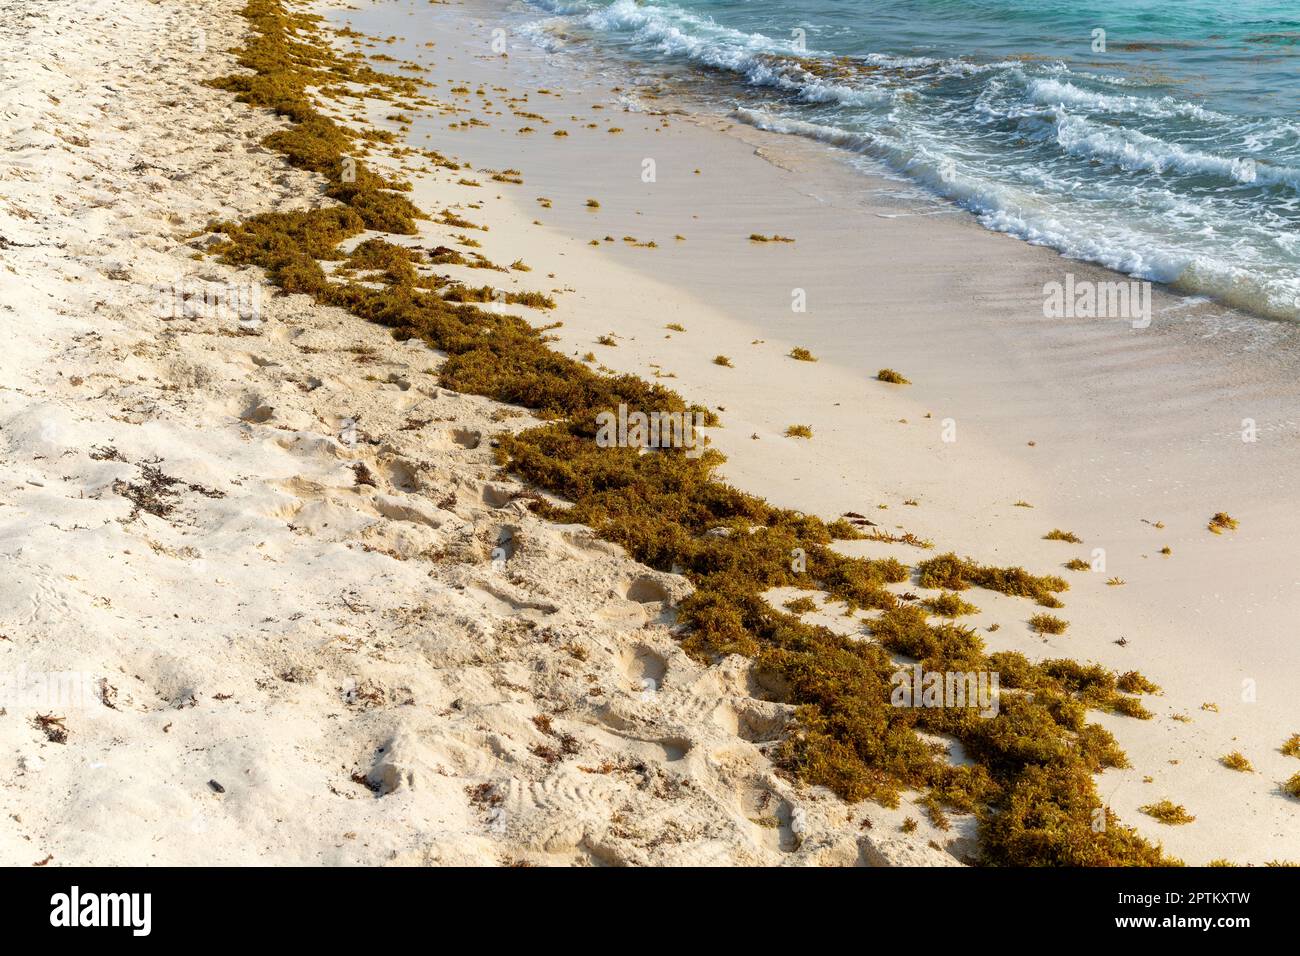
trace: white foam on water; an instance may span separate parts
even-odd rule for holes
[[[1115,222],[1097,223],[1045,202],[1031,193],[981,177],[947,157],[924,147],[912,149],[893,138],[875,133],[855,132],[739,107],[731,113],[735,119],[763,130],[802,136],[837,147],[873,157],[973,212],[984,227],[1055,249],[1067,257],[1095,262],[1134,277],[1167,283],[1190,294],[1202,294],[1261,315],[1288,320],[1300,319],[1300,276],[1270,276],[1211,255],[1161,245],[1149,235]]]
[[[737,76],[751,87],[783,93],[793,113],[806,103],[809,119],[742,105],[735,118],[767,130],[802,136],[868,158],[973,212],[986,227],[1142,278],[1165,282],[1269,316],[1300,320],[1300,279],[1288,264],[1296,255],[1290,223],[1300,205],[1300,169],[1252,156],[1275,143],[1289,148],[1300,134],[1300,125],[1274,118],[1234,117],[1170,95],[1142,95],[1137,79],[1070,69],[1064,62],[1032,64],[870,53],[856,57],[860,71],[825,51],[799,49],[793,41],[734,29],[670,3],[641,4],[633,0],[530,0],[554,15],[533,25],[536,42],[551,51],[563,45],[556,33],[602,36],[639,58],[678,60]]]

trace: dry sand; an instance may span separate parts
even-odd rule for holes
[[[211,219],[309,206],[319,189],[258,144],[278,124],[198,82],[227,72],[243,26],[235,0],[39,0],[0,25],[4,151],[0,159],[0,305],[11,339],[0,357],[0,672],[83,674],[92,699],[59,709],[19,693],[1,718],[5,863],[509,863],[953,864],[969,850],[970,819],[940,834],[914,806],[853,805],[778,777],[764,754],[790,716],[755,684],[743,658],[705,669],[678,651],[669,630],[685,580],[638,566],[582,529],[540,523],[491,465],[491,434],[531,424],[514,410],[436,386],[437,355],[299,297],[263,297],[259,324],[211,307],[160,317],[155,286],[200,282],[249,294],[259,279],[194,256],[185,239]],[[519,168],[525,184],[456,185],[463,172],[417,177],[416,201],[492,225],[481,250],[495,262],[526,261],[518,289],[558,290],[559,348],[649,376],[657,363],[683,395],[725,410],[711,440],[730,457],[723,473],[744,489],[829,518],[851,508],[974,557],[1044,573],[1105,547],[1106,573],[1072,574],[1062,637],[1030,634],[1027,603],[978,590],[976,623],[990,647],[1140,669],[1166,688],[1149,722],[1094,716],[1118,736],[1134,767],[1099,777],[1099,791],[1122,818],[1188,861],[1300,859],[1300,806],[1277,789],[1296,766],[1277,747],[1300,727],[1294,553],[1296,333],[1159,294],[1152,328],[1042,318],[1043,282],[1104,273],[980,229],[961,214],[845,168],[822,148],[713,118],[631,112],[598,67],[549,58],[512,36],[509,58],[491,54],[496,4],[396,3],[330,14],[376,34],[411,36],[383,52],[430,63],[441,100],[456,80],[507,89],[550,123],[513,117],[501,93],[459,98],[471,112],[416,117],[410,139],[490,169]],[[1166,796],[1189,807],[1195,824],[1165,828],[1136,810]],[[1214,537],[1204,525],[1220,509],[1241,520],[1237,533]],[[880,366],[896,367],[916,383],[903,389],[869,380]],[[919,548],[859,544],[858,551],[918,560]],[[1238,775],[1216,761],[1235,749],[1259,772]],[[69,733],[61,744],[35,718],[58,711]],[[1081,546],[1041,540],[1055,526],[1079,533]],[[750,243],[752,232],[793,236],[796,243]],[[465,131],[446,127],[471,114],[492,125]],[[420,241],[435,245],[456,231],[430,225]],[[1259,423],[1260,442],[1239,440],[1245,417]],[[782,435],[795,422],[813,427],[811,442]],[[808,313],[791,312],[792,289],[807,291]],[[797,344],[819,357],[814,365],[786,357]],[[643,159],[656,159],[656,182],[642,181]]]

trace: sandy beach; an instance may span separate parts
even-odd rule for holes
[[[529,507],[544,495],[504,470],[494,454],[544,418],[521,407],[439,383],[447,355],[305,294],[280,295],[260,269],[215,257],[217,223],[320,208],[322,178],[287,163],[265,138],[290,122],[205,82],[240,71],[232,52],[248,38],[242,2],[42,0],[1,26],[0,313],[8,317],[9,344],[0,358],[0,669],[12,677],[0,719],[7,781],[0,806],[16,822],[0,835],[5,864],[958,865],[980,858],[977,815],[931,813],[917,789],[896,804],[845,798],[791,774],[779,758],[782,741],[799,734],[796,708],[747,656],[684,651],[677,609],[692,580],[638,561],[583,525],[548,520]],[[318,110],[349,128],[389,130],[364,161],[411,182],[410,202],[435,216],[403,241],[461,263],[436,268],[453,282],[554,299],[555,309],[508,308],[548,332],[554,350],[591,367],[659,382],[717,415],[721,479],[774,505],[831,521],[853,512],[881,537],[909,533],[932,547],[870,539],[835,542],[849,556],[896,559],[910,568],[946,552],[1063,577],[1058,635],[1029,625],[1041,608],[982,586],[960,592],[979,611],[961,617],[991,652],[1139,670],[1161,691],[1141,698],[1149,720],[1089,707],[1087,719],[1110,731],[1129,765],[1094,775],[1097,797],[1140,836],[1188,864],[1300,860],[1300,801],[1282,783],[1300,767],[1281,747],[1299,728],[1296,400],[1300,398],[1300,331],[1157,285],[1148,328],[1125,320],[1044,317],[1044,286],[1122,277],[985,229],[962,210],[818,143],[759,129],[749,115],[710,111],[684,91],[633,84],[610,65],[541,49],[519,30],[524,13],[498,1],[317,4],[337,50],[366,52],[373,66],[430,82],[425,103],[320,96]],[[779,588],[769,602],[812,593],[817,607],[801,617],[836,633],[869,642],[878,613],[807,591]],[[904,604],[939,596],[910,574],[887,586]],[[1141,809],[1164,799],[1196,818],[1167,826]],[[1237,526],[1217,534],[1209,520],[1230,513]],[[875,374],[893,368],[911,381],[894,386]],[[435,150],[459,168],[430,164],[420,150]],[[1250,773],[1223,765],[1238,751]]]

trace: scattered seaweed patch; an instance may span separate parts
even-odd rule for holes
[[[1219,534],[1226,530],[1236,530],[1238,526],[1238,521],[1224,512],[1217,512],[1210,520],[1207,527],[1212,533]]]
[[[1051,540],[1064,541],[1070,543],[1081,543],[1082,539],[1072,532],[1059,529],[1053,529],[1043,536],[1043,540]]]
[[[798,361],[811,362],[816,362],[817,358],[807,349],[802,347],[795,347],[788,353],[790,357]]]
[[[1300,734],[1294,734],[1281,746],[1280,751],[1283,755],[1300,758]]]
[[[1054,594],[1069,590],[1068,582],[1054,575],[1036,576],[1019,567],[1001,568],[981,565],[969,558],[960,558],[954,553],[950,552],[922,562],[916,567],[919,573],[918,583],[920,587],[961,591],[975,586],[1014,596],[1030,598],[1042,606],[1056,608],[1062,605]]]
[[[1121,673],[1116,680],[1116,688],[1126,693],[1137,694],[1161,694],[1161,688],[1136,670]]]
[[[748,238],[751,242],[762,243],[792,243],[796,241],[792,238],[774,234],[770,236],[757,233],[751,233]]]
[[[937,596],[923,600],[919,603],[934,614],[951,618],[979,613],[980,608],[964,600],[961,596],[953,592],[944,592]]]
[[[879,381],[893,384],[904,385],[912,384],[910,380],[906,378],[896,371],[890,368],[882,368],[877,372],[876,379]]]
[[[813,431],[809,425],[791,425],[786,428],[785,433],[787,437],[810,439],[813,437]]]
[[[40,714],[33,718],[34,725],[45,734],[46,739],[50,742],[58,744],[66,744],[69,737],[69,732],[65,722],[67,718],[50,714]]]
[[[1220,762],[1229,769],[1240,772],[1253,773],[1254,769],[1249,759],[1238,751],[1234,751],[1220,758]]]
[[[1137,698],[1117,696],[1113,699],[1108,709],[1124,716],[1142,720],[1150,720],[1154,716]]]
[[[1294,798],[1300,799],[1300,773],[1296,773],[1289,778],[1282,785],[1283,791]]]
[[[1031,628],[1037,632],[1058,635],[1064,633],[1068,626],[1068,622],[1053,615],[1043,613],[1039,613],[1032,616],[1028,622]]]
[[[1184,825],[1192,823],[1196,818],[1187,811],[1183,806],[1173,803],[1166,798],[1156,803],[1145,805],[1139,808],[1140,811],[1167,825]]]
[[[724,355],[717,355],[712,360],[713,364],[723,367],[730,368],[734,367],[730,358]]]
[[[866,540],[884,543],[900,543],[927,550],[932,549],[935,544],[929,539],[923,539],[911,532],[895,533],[879,528],[874,528],[870,531],[858,533],[857,537]]]

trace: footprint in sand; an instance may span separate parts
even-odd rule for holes
[[[482,441],[482,433],[476,430],[463,428],[457,428],[450,431],[450,436],[455,443],[463,448],[472,450],[479,447]]]
[[[632,689],[639,692],[643,700],[649,700],[663,687],[668,668],[666,658],[648,647],[640,647],[624,654],[622,662],[622,669]]]

